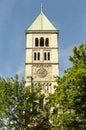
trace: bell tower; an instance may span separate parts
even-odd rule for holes
[[[39,15],[34,21],[31,26],[27,29],[25,33],[26,35],[26,55],[25,72],[26,86],[32,86],[32,82],[34,87],[35,86],[39,83],[42,85],[42,89],[44,93],[53,93],[54,91],[54,87],[53,87],[55,84],[55,77],[59,75],[59,70],[58,53],[58,37],[59,33],[57,29],[54,26],[48,19],[43,12],[41,8],[41,11]]]

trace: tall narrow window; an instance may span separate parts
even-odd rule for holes
[[[38,60],[40,60],[40,53],[38,51]]]
[[[34,54],[34,60],[36,60],[36,51]]]
[[[35,45],[37,48],[38,45],[38,41],[39,43],[38,38],[35,38]]]
[[[42,36],[40,39],[40,46],[44,46],[44,38]]]
[[[44,60],[46,60],[46,51],[44,54]]]
[[[49,39],[47,38],[46,37],[45,46],[49,46]]]
[[[50,60],[50,52],[48,52],[48,60]]]

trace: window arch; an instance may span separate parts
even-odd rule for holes
[[[45,42],[45,46],[49,46],[49,38],[46,38]]]
[[[44,46],[44,38],[42,36],[40,39],[40,46]]]
[[[40,60],[40,53],[38,51],[38,60]]]
[[[39,41],[38,38],[35,38],[35,46],[38,46]]]
[[[36,52],[34,52],[34,60],[36,60]]]

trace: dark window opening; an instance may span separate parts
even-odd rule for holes
[[[44,53],[44,60],[46,60],[46,53]]]
[[[38,60],[40,60],[40,53],[38,51]]]
[[[34,53],[34,60],[36,60],[36,53]]]
[[[35,46],[38,46],[38,38],[35,38]]]
[[[48,51],[48,60],[50,60],[50,53]]]
[[[49,39],[47,38],[46,37],[45,46],[49,46]]]
[[[44,38],[42,36],[40,39],[40,46],[44,46]]]

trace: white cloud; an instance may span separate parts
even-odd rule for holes
[[[67,48],[61,48],[60,51],[59,55],[60,69],[60,75],[63,75],[65,69],[69,68],[71,65],[71,63],[68,59],[70,55],[71,57],[72,53],[72,48],[74,47],[70,46],[66,47],[68,46],[65,47]]]
[[[16,73],[19,75],[19,78],[24,77],[24,72],[25,70],[24,61],[19,67]]]
[[[2,74],[0,72],[0,77],[2,77]]]

